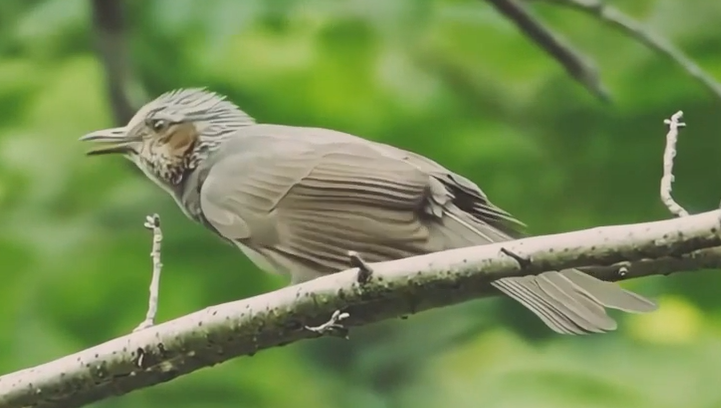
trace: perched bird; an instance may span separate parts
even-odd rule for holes
[[[186,215],[239,247],[261,270],[289,274],[294,284],[349,268],[348,250],[356,251],[364,261],[379,262],[457,248],[509,240],[519,236],[520,222],[492,203],[476,184],[421,155],[329,129],[260,124],[221,95],[202,89],[182,89],[168,92],[142,107],[126,126],[93,132],[80,139],[102,143],[88,155],[119,153],[134,162],[152,181],[172,195]],[[532,276],[503,278],[492,282],[493,287],[524,305],[557,333],[582,334],[615,330],[616,322],[606,314],[606,307],[632,312],[648,312],[656,309],[654,302],[575,269]]]

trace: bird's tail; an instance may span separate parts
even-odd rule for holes
[[[556,332],[564,334],[578,334],[599,333],[614,330],[617,326],[615,321],[607,315],[605,308],[611,308],[634,313],[652,312],[657,306],[651,301],[639,295],[623,289],[619,285],[597,279],[577,269],[569,269],[558,272],[552,271],[530,276],[502,278],[490,283],[498,290],[517,301],[534,313],[548,326]],[[438,231],[445,241],[446,249],[506,241],[512,238],[494,228],[477,220],[460,209],[454,207],[449,209],[443,224]]]

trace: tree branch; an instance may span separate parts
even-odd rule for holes
[[[139,331],[49,363],[0,377],[0,408],[35,406],[70,408],[171,380],[181,375],[240,356],[319,335],[305,326],[319,325],[340,310],[344,312],[343,327],[358,326],[495,294],[488,282],[503,277],[536,274],[549,270],[596,265],[615,265],[605,268],[593,268],[591,273],[603,279],[614,280],[721,265],[720,209],[701,214],[661,221],[621,226],[600,227],[582,231],[528,238],[514,241],[448,251],[389,262],[372,264],[374,278],[360,286],[356,268],[248,299],[215,306],[175,320]],[[514,256],[521,256],[525,262],[519,263]]]
[[[554,58],[560,64],[565,68],[569,75],[577,81],[589,91],[603,101],[610,101],[610,95],[601,82],[597,69],[583,56],[531,15],[523,6],[514,0],[486,0],[499,12],[511,21],[530,39]]]
[[[115,123],[120,126],[126,124],[136,112],[130,97],[133,79],[126,36],[126,25],[124,9],[122,0],[91,0],[93,29],[95,33],[96,48],[105,71],[106,85],[108,90]]]
[[[655,34],[649,30],[642,24],[610,5],[601,0],[536,0],[544,1],[577,10],[590,15],[604,23],[624,33],[662,55],[666,56],[670,60],[682,68],[686,73],[697,81],[717,98],[721,100],[721,84],[707,73],[682,51],[662,37]]]

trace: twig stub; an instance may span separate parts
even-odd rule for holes
[[[354,251],[348,251],[348,255],[350,260],[351,267],[358,268],[357,282],[362,285],[368,283],[373,275],[373,271],[371,267],[365,262],[358,252]]]
[[[520,255],[504,247],[503,246],[500,250],[501,253],[512,258],[518,263],[521,270],[523,270],[527,268],[527,267],[531,265],[531,260]]]

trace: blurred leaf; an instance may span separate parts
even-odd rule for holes
[[[597,61],[617,104],[602,107],[490,6],[478,0],[263,0],[153,1],[126,0],[132,66],[149,97],[179,86],[205,86],[222,93],[261,122],[333,128],[419,152],[478,183],[493,201],[526,222],[531,233],[555,232],[604,224],[644,221],[669,217],[658,196],[666,117],[682,108],[689,126],[680,136],[674,190],[677,200],[693,212],[717,207],[721,174],[715,164],[721,154],[719,104],[675,65],[591,18],[550,5],[529,3],[536,15]],[[7,372],[68,354],[130,331],[144,316],[150,275],[150,235],[141,225],[146,214],[160,213],[164,232],[159,321],[165,321],[210,305],[267,292],[287,284],[287,277],[262,273],[235,248],[184,217],[173,200],[121,158],[103,160],[85,157],[78,136],[112,124],[103,68],[94,55],[89,2],[78,0],[7,0],[0,3],[0,268],[0,369]],[[640,279],[623,285],[660,300],[660,311],[651,315],[620,317],[618,332],[601,336],[573,337],[555,335],[525,309],[508,299],[488,299],[351,331],[351,340],[322,339],[269,350],[135,393],[97,403],[97,407],[350,407],[366,408],[495,407],[716,407],[721,397],[715,382],[721,368],[719,274],[715,271]],[[721,16],[721,3],[704,1],[643,0],[611,3],[673,40],[715,76],[721,76],[720,34],[713,23]]]

